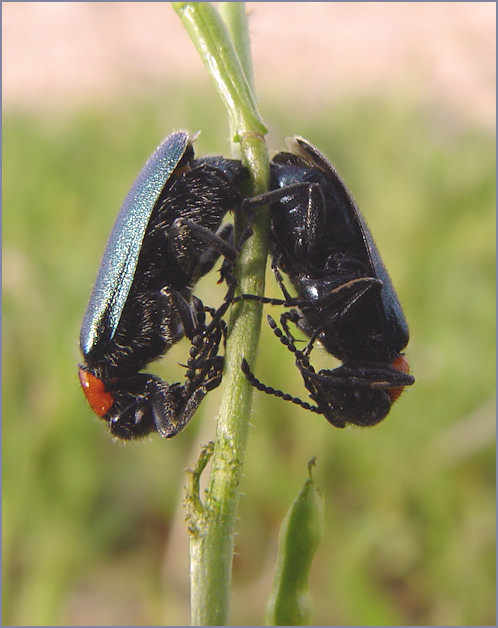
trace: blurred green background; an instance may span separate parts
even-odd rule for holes
[[[314,477],[326,497],[326,533],[313,567],[314,625],[491,625],[495,623],[495,131],[472,125],[444,109],[422,107],[393,93],[372,98],[321,99],[310,114],[281,97],[261,95],[260,109],[271,130],[269,141],[272,150],[282,149],[284,136],[300,133],[328,155],[346,180],[370,226],[402,302],[412,332],[407,354],[417,382],[395,405],[387,419],[373,429],[334,430],[323,418],[256,392],[240,507],[234,564],[231,624],[260,625],[270,585],[280,522],[305,479],[307,460],[318,457]],[[74,109],[65,113],[3,111],[3,624],[15,625],[180,625],[188,623],[188,550],[182,503],[185,469],[195,464],[201,444],[214,437],[218,391],[211,393],[188,428],[169,442],[156,437],[125,445],[113,441],[86,405],[77,381],[79,327],[107,237],[122,199],[140,167],[159,141],[174,128],[203,129],[196,145],[197,155],[228,152],[225,114],[211,86],[173,83],[156,92],[126,98],[126,106],[113,102]],[[305,395],[293,361],[264,324],[256,374],[264,381],[294,394]],[[172,382],[180,378],[187,345],[183,342],[150,369]],[[212,275],[201,282],[198,295],[212,305],[220,296]],[[315,350],[316,367],[332,366],[331,358]],[[272,277],[268,275],[268,295],[279,296]]]

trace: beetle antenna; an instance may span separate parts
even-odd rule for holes
[[[284,400],[285,401],[289,401],[305,409],[318,414],[323,414],[323,411],[318,406],[314,406],[300,399],[282,391],[266,385],[261,382],[252,372],[245,358],[243,358],[241,365],[241,369],[249,383],[258,390],[267,394],[275,396]]]

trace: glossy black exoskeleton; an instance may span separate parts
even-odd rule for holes
[[[408,374],[408,364],[402,352],[409,340],[408,327],[398,298],[371,234],[349,191],[335,169],[319,151],[302,138],[297,137],[287,140],[291,151],[277,154],[272,161],[272,191],[258,198],[252,199],[252,203],[271,203],[271,243],[274,269],[285,299],[257,299],[269,303],[300,306],[281,316],[282,332],[270,318],[270,323],[278,337],[295,354],[296,362],[311,397],[317,405],[313,406],[263,384],[251,373],[247,361],[243,365],[243,370],[250,381],[261,390],[290,400],[325,416],[329,422],[338,427],[351,423],[364,426],[376,424],[384,418],[405,386],[413,384],[414,378]],[[314,340],[319,340],[326,350],[343,362],[337,369],[315,372],[308,359]],[[288,324],[291,320],[311,338],[305,351],[297,351]],[[279,271],[285,272],[297,293],[294,299],[285,288]]]
[[[221,378],[223,359],[218,353],[224,324],[221,318],[233,295],[234,285],[230,286],[224,304],[217,310],[206,308],[191,292],[197,281],[212,268],[221,253],[231,260],[235,256],[230,226],[221,224],[227,211],[235,209],[242,203],[239,187],[247,173],[239,161],[215,157],[194,159],[193,138],[181,131],[167,137],[146,163],[127,195],[110,236],[82,324],[80,342],[84,363],[79,368],[80,381],[85,395],[93,411],[108,423],[112,434],[123,439],[133,439],[157,430],[165,438],[173,437],[187,424],[207,391],[217,386]],[[155,376],[139,372],[148,364],[162,355],[184,335],[191,340],[192,345],[185,384],[167,384]],[[205,320],[205,310],[210,312],[212,320],[208,325]]]

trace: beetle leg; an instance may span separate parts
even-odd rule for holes
[[[198,388],[185,398],[185,388],[177,383],[169,386],[161,387],[155,387],[155,390],[150,392],[150,402],[153,418],[158,432],[165,438],[171,438],[181,431],[191,420],[197,408],[208,391],[203,387]]]
[[[267,316],[268,322],[274,333],[283,345],[294,354],[296,365],[302,376],[306,388],[310,394],[311,398],[317,402],[319,407],[323,407],[317,394],[318,390],[314,381],[306,377],[305,373],[309,372],[316,373],[309,361],[307,355],[297,349],[294,343],[294,339],[287,326],[287,324],[284,328],[287,334],[285,335],[270,315]]]
[[[193,232],[214,249],[230,260],[235,261],[236,255],[236,249],[222,237],[208,228],[191,220],[183,218],[177,218],[173,223],[170,230],[174,229],[178,231],[186,227]]]
[[[305,320],[301,313],[297,310],[293,309],[283,313],[280,318],[280,323],[288,338],[295,344],[296,340],[290,331],[288,324],[289,321],[295,324],[300,329],[311,335],[311,336],[305,348],[299,352],[301,359],[307,359],[312,350],[313,347],[316,340],[322,331],[322,327],[315,330],[313,330],[307,325]]]
[[[233,303],[234,299],[233,297],[235,292],[236,287],[236,283],[234,279],[230,275],[229,280],[229,286],[226,294],[222,304],[215,310],[211,313],[212,319],[210,323],[203,329],[202,333],[205,335],[210,334],[213,329],[221,323],[222,317],[225,313],[230,305]]]
[[[414,384],[414,378],[410,374],[404,373],[392,368],[379,366],[367,367],[360,367],[354,368],[343,365],[333,370],[322,370],[317,373],[313,370],[307,372],[308,376],[318,381],[325,383],[332,383],[340,387],[356,387],[363,388],[380,389],[384,390],[394,388],[402,387]]]
[[[296,297],[292,297],[288,291],[283,281],[283,278],[274,260],[272,260],[271,268],[275,275],[276,280],[284,296],[284,299],[273,298],[245,293],[239,295],[233,299],[233,303],[242,300],[255,300],[263,304],[278,305],[287,307],[300,306],[305,306],[310,302],[305,299],[300,299]]]
[[[253,233],[252,226],[254,219],[254,212],[249,210],[247,222],[237,242],[233,245],[233,226],[228,223],[224,224],[215,234],[209,229],[190,220],[181,218],[175,220],[172,227],[178,230],[187,227],[207,243],[211,246],[203,255],[201,259],[202,270],[200,274],[205,275],[212,267],[220,253],[225,257],[221,270],[221,280],[232,281],[231,269],[242,246],[245,242]]]
[[[219,244],[219,240],[216,240],[216,247],[211,239],[210,245],[201,256],[199,263],[199,275],[202,276],[206,275],[213,267],[220,255],[220,251],[217,245]],[[233,242],[234,238],[233,233],[233,225],[230,223],[223,223],[216,232],[216,236],[226,243],[230,249],[234,249]]]
[[[303,351],[304,356],[310,354],[314,344],[321,333],[335,321],[342,319],[350,312],[371,289],[382,289],[382,282],[372,277],[364,277],[352,280],[341,285],[328,293],[324,299],[314,301],[309,303],[309,307],[323,309],[325,310],[322,316],[323,324],[317,328],[310,327],[304,316],[299,315],[290,320],[311,337],[308,343],[308,345]],[[346,300],[339,306],[337,300],[340,302]]]
[[[202,367],[204,367],[208,364],[213,364],[215,360],[223,360],[222,356],[217,355],[220,342],[223,335],[223,327],[220,323],[208,334],[201,330],[200,333],[192,338],[192,345],[190,351],[190,355],[186,365],[188,378],[192,378],[194,372]]]
[[[252,234],[253,232],[252,226],[254,221],[255,215],[251,209],[248,213],[248,218],[243,230],[234,246],[234,254],[232,257],[225,255],[220,271],[220,279],[218,283],[225,281],[228,285],[232,284],[236,284],[236,281],[232,273],[232,272],[236,257],[239,253],[243,245]],[[232,242],[234,237],[233,232],[233,225],[230,225],[231,229]]]
[[[272,259],[271,267],[274,274],[277,282],[284,296],[287,301],[292,301],[293,298],[288,291],[284,283],[284,281],[277,264],[275,260],[276,259]]]
[[[202,302],[195,297],[191,297],[193,302],[189,303],[182,294],[178,291],[166,286],[160,292],[161,297],[166,298],[170,304],[176,311],[180,317],[186,337],[190,339],[194,337],[197,328],[204,323],[204,308]]]
[[[286,346],[289,351],[294,354],[296,360],[296,364],[301,372],[301,365],[313,372],[315,372],[308,359],[307,354],[298,350],[294,343],[295,341],[287,325],[287,319],[284,319],[283,327],[286,334],[284,334],[275,321],[269,314],[267,317],[268,322],[274,333],[283,345]]]
[[[190,421],[205,395],[219,385],[222,379],[223,357],[217,355],[221,334],[221,324],[218,324],[214,334],[210,335],[207,343],[198,347],[194,347],[187,365],[186,377],[183,386],[179,383],[169,385],[156,380],[151,382],[150,402],[153,418],[158,431],[164,438],[171,438],[181,431]]]
[[[252,300],[257,301],[263,304],[268,304],[273,305],[290,307],[293,306],[306,305],[310,302],[294,298],[287,300],[281,299],[262,296],[247,293],[243,293],[233,298],[232,304],[244,300]]]
[[[327,294],[325,299],[321,300],[307,302],[303,300],[298,304],[302,307],[317,307],[321,308],[325,305],[334,310],[327,316],[323,316],[323,325],[314,329],[307,324],[306,320],[299,311],[293,310],[283,313],[280,318],[281,324],[288,338],[295,340],[290,332],[287,322],[293,322],[299,328],[310,336],[307,347],[302,351],[302,355],[309,355],[316,340],[322,332],[325,327],[335,320],[344,317],[350,310],[369,291],[376,288],[380,289],[382,284],[378,279],[367,277],[353,280],[339,286]],[[339,306],[337,301],[346,301]]]
[[[280,316],[280,323],[286,335],[289,340],[295,342],[296,340],[290,331],[288,323],[291,322],[299,327],[302,317],[299,311],[295,309],[290,310],[285,312]]]
[[[311,184],[304,182],[291,184],[290,185],[265,192],[259,195],[243,199],[241,205],[241,210],[244,211],[271,204],[281,200],[286,197],[291,197],[297,193],[307,190]]]
[[[181,431],[190,421],[205,395],[219,385],[222,377],[221,368],[208,368],[206,372],[202,372],[199,376],[187,381],[185,385],[170,386],[162,399],[155,400],[152,405],[154,418],[159,433],[166,438],[171,438]]]
[[[373,277],[360,277],[346,282],[333,289],[324,298],[311,302],[309,306],[332,310],[328,318],[325,322],[326,325],[330,324],[331,320],[344,317],[354,306],[358,304],[363,297],[373,290],[381,291],[383,285],[382,281]],[[345,304],[339,309],[337,307],[337,300],[345,300]]]

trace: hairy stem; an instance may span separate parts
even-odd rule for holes
[[[192,625],[227,625],[228,618],[235,522],[247,441],[252,391],[240,368],[243,358],[254,364],[261,327],[261,304],[254,301],[241,301],[232,307],[226,348],[224,377],[221,385],[219,419],[213,453],[209,486],[203,503],[191,495],[186,499],[189,508],[191,595]],[[239,142],[242,159],[250,173],[250,195],[261,194],[269,188],[269,160],[263,134],[267,131],[258,113],[253,94],[249,41],[244,3],[220,3],[223,19],[209,2],[173,4],[213,79],[228,111],[232,141]],[[244,245],[236,265],[235,273],[241,293],[263,294],[268,242],[269,214],[259,209],[253,227],[253,234]],[[235,215],[235,233],[241,233],[246,217]]]

